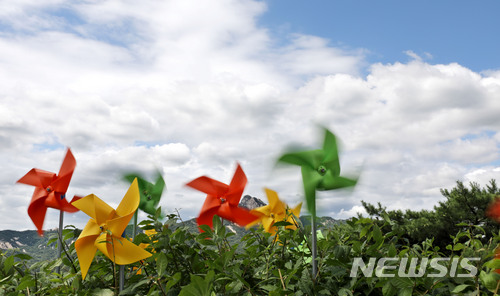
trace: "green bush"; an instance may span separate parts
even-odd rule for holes
[[[318,240],[318,275],[314,278],[311,273],[310,240],[310,226],[301,226],[296,230],[285,229],[286,222],[279,222],[277,237],[265,233],[258,229],[251,229],[238,241],[232,243],[230,238],[235,234],[226,228],[218,217],[214,217],[214,229],[202,225],[203,233],[193,232],[186,226],[175,227],[178,217],[171,214],[163,224],[154,217],[140,223],[141,230],[155,229],[157,233],[150,237],[141,233],[136,236],[134,242],[148,244],[147,249],[154,255],[146,260],[125,267],[125,288],[119,295],[453,295],[490,295],[498,290],[500,275],[494,271],[500,266],[493,256],[499,237],[498,233],[485,239],[481,225],[459,225],[462,230],[450,238],[450,242],[444,250],[436,246],[432,238],[411,245],[404,237],[404,229],[386,214],[382,214],[382,219],[354,218],[323,231],[324,238]],[[64,230],[64,252],[61,258],[41,262],[28,266],[30,256],[23,254],[8,256],[3,253],[0,257],[0,295],[117,295],[117,269],[110,260],[98,253],[91,266],[86,279],[82,282],[74,242],[80,231],[70,226]],[[476,257],[481,259],[471,263],[479,270],[474,277],[459,277],[447,275],[442,277],[376,277],[366,277],[360,270],[354,278],[350,276],[354,258],[361,257],[367,264],[371,256],[378,259],[384,257],[417,259],[417,271],[423,258],[431,259],[446,256],[458,259]],[[457,274],[468,272],[461,266],[457,266]]]
[[[452,242],[451,236],[458,232],[463,231],[470,225],[481,225],[482,232],[478,229],[469,229],[476,234],[485,234],[483,243],[496,232],[498,231],[498,224],[486,216],[485,212],[487,208],[496,195],[500,195],[500,190],[497,186],[495,180],[491,180],[485,187],[481,188],[478,183],[471,182],[467,188],[461,181],[457,181],[455,187],[450,190],[446,189],[441,189],[441,193],[446,199],[437,203],[432,211],[426,210],[415,211],[411,210],[394,210],[388,211],[380,203],[376,206],[366,202],[362,201],[363,206],[370,216],[379,217],[384,213],[386,214],[400,226],[404,232],[401,237],[407,239],[410,244],[420,243],[430,237],[435,238],[434,244],[445,250],[446,246]]]

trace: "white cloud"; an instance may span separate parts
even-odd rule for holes
[[[412,50],[408,50],[404,52],[406,55],[410,57],[414,60],[421,62],[425,59],[427,59],[428,60],[433,58],[432,54],[428,53],[429,52],[424,52],[423,54],[424,58],[417,54],[413,51]]]
[[[196,216],[204,199],[204,194],[186,188],[184,184],[203,174],[226,183],[230,182],[237,161],[243,166],[250,182],[244,193],[263,198],[263,186],[276,190],[292,206],[303,199],[299,168],[274,169],[276,158],[292,143],[314,149],[322,145],[322,135],[318,134],[316,124],[328,126],[340,137],[343,149],[341,156],[343,172],[349,175],[361,174],[358,186],[352,191],[319,194],[320,212],[342,219],[360,210],[360,201],[381,202],[391,208],[430,208],[440,199],[439,188],[449,188],[458,179],[478,178],[482,181],[496,175],[494,162],[498,161],[500,90],[499,72],[476,73],[457,64],[432,65],[417,59],[408,63],[376,64],[371,66],[366,77],[360,76],[365,49],[348,51],[331,46],[326,39],[309,35],[291,35],[287,44],[278,46],[257,20],[266,8],[262,2],[225,0],[202,4],[191,1],[144,2],[112,1],[82,1],[71,4],[28,2],[8,6],[13,16],[2,19],[10,31],[0,35],[0,159],[4,167],[0,175],[0,189],[3,193],[1,214],[6,218],[0,228],[33,228],[24,215],[33,189],[14,182],[33,167],[57,172],[66,146],[72,147],[78,164],[68,193],[84,195],[93,193],[116,206],[129,185],[120,179],[124,172],[139,171],[151,177],[159,169],[168,185],[161,206],[168,211],[181,208],[183,218]],[[81,227],[86,220],[84,214],[66,218]],[[22,25],[17,17],[32,14],[27,25]],[[56,227],[57,220],[47,217],[46,228]]]
[[[340,49],[328,46],[328,40],[316,36],[304,35],[294,35],[292,41],[292,43],[281,52],[279,52],[278,58],[281,62],[283,68],[291,73],[304,75],[326,75],[334,73],[338,73],[357,74],[357,68],[360,62],[359,58],[364,54],[359,50],[353,54],[344,51]]]
[[[341,209],[338,213],[334,213],[330,216],[337,218],[335,219],[347,219],[352,217],[356,217],[359,213],[360,214],[364,216],[367,216],[367,213],[363,206],[356,205],[358,206],[353,206],[351,209],[347,210]]]
[[[486,167],[478,169],[476,169],[468,173],[464,176],[464,181],[471,182],[476,182],[482,185],[489,184],[490,180],[496,180],[496,181],[500,180],[500,167],[496,167],[486,166]]]

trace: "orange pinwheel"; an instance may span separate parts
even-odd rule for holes
[[[300,212],[302,204],[303,203],[299,203],[295,208],[291,209],[284,202],[280,200],[277,193],[271,189],[265,188],[265,190],[269,203],[268,205],[251,210],[251,213],[259,217],[258,219],[248,224],[245,228],[248,228],[261,222],[265,231],[274,235],[276,232],[276,226],[274,226],[274,223],[284,221],[291,223],[292,225],[285,226],[288,229],[296,229],[297,222],[295,217],[299,217]]]
[[[242,194],[247,183],[247,179],[239,163],[230,184],[228,185],[205,176],[200,177],[186,184],[188,186],[198,190],[207,194],[207,197],[203,205],[197,220],[198,225],[207,225],[212,227],[212,220],[214,215],[217,215],[222,218],[233,222],[241,226],[244,226],[258,218],[247,210],[238,206]]]
[[[42,229],[47,209],[49,207],[61,210],[67,212],[76,212],[79,210],[69,203],[68,203],[65,197],[73,172],[76,166],[76,161],[69,147],[58,174],[34,168],[27,173],[27,174],[16,182],[34,186],[36,186],[28,209],[28,213],[31,219],[37,228],[38,234],[43,236],[43,231]],[[74,196],[71,202],[78,200],[80,197]]]
[[[97,250],[101,251],[104,255],[117,264],[124,265],[133,263],[151,256],[151,254],[122,236],[123,233],[138,207],[140,198],[137,180],[134,180],[121,202],[115,210],[93,194],[91,194],[73,203],[73,205],[81,210],[91,217],[84,229],[75,243],[75,247],[79,260],[82,273],[82,277],[84,280]]]

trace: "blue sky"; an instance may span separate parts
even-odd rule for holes
[[[499,41],[497,37],[499,3],[495,1],[468,2],[464,1],[280,1],[230,0],[202,1],[194,0],[144,1],[106,0],[0,2],[0,160],[3,166],[0,176],[0,229],[33,229],[26,212],[34,188],[14,183],[32,167],[57,172],[67,146],[71,148],[78,163],[67,196],[95,194],[113,206],[118,204],[128,188],[121,175],[137,170],[152,178],[160,169],[168,188],[160,204],[167,213],[179,212],[184,220],[196,217],[206,196],[183,186],[201,174],[228,183],[239,161],[249,181],[244,193],[266,200],[264,186],[277,191],[281,198],[292,206],[303,200],[299,168],[275,168],[276,158],[290,146],[316,148],[323,142],[317,124],[329,127],[342,142],[341,165],[345,175],[360,175],[359,183],[353,190],[318,193],[318,214],[344,219],[363,212],[361,200],[373,203],[381,202],[390,209],[430,209],[444,198],[440,193],[441,188],[452,188],[457,181],[487,183],[491,178],[500,179],[500,120],[500,82]],[[82,213],[65,216],[68,222],[82,228],[88,218]],[[45,228],[57,226],[57,212],[49,210]]]
[[[408,62],[408,57],[405,52],[409,49],[430,63],[437,64],[441,63],[446,64],[456,62],[475,71],[480,71],[500,68],[500,41],[498,37],[500,2],[491,0],[478,2],[458,0],[430,1],[333,1],[267,0],[269,10],[259,19],[262,25],[271,29],[274,35],[279,39],[289,34],[298,33],[318,35],[329,39],[332,45],[347,49],[364,48],[368,50],[367,60],[372,63],[379,62],[383,63]]]

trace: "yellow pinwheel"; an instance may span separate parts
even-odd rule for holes
[[[91,217],[84,229],[75,243],[75,247],[79,260],[82,273],[82,277],[84,280],[97,250],[101,251],[104,255],[117,264],[124,265],[133,263],[151,256],[151,254],[122,236],[125,229],[138,207],[140,198],[137,180],[134,180],[121,202],[115,210],[95,195],[91,194],[79,200],[71,203],[77,208],[84,212]]]
[[[259,217],[259,218],[245,227],[248,228],[262,222],[265,231],[274,235],[276,232],[276,226],[274,226],[274,223],[284,221],[291,223],[292,225],[285,226],[288,229],[296,229],[297,222],[294,217],[298,218],[301,210],[302,203],[298,204],[295,208],[291,209],[282,201],[279,198],[277,193],[271,189],[265,188],[265,190],[269,203],[268,205],[251,210],[251,213]]]

